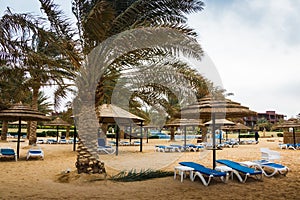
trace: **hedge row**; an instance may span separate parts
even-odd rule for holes
[[[255,136],[255,134],[240,134],[240,138],[254,138]]]

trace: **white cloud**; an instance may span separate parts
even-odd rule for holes
[[[190,17],[190,23],[196,30],[199,34],[199,42],[215,64],[220,74],[225,88],[228,92],[232,92],[236,95],[231,99],[236,100],[249,107],[259,112],[273,109],[279,113],[295,116],[300,110],[296,103],[300,98],[300,94],[296,92],[299,85],[298,76],[300,69],[300,14],[298,11],[300,8],[300,2],[290,1],[257,1],[232,1],[224,8],[216,1],[207,2],[206,8],[201,12]]]

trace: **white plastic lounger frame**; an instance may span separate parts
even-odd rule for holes
[[[260,148],[261,154],[261,159],[263,160],[272,161],[276,160],[280,160],[280,153],[276,151],[271,150],[268,148]]]
[[[27,160],[31,157],[40,157],[43,161],[44,157],[44,154],[42,150],[40,149],[30,149],[30,151],[29,149],[27,153],[26,160]]]
[[[160,152],[174,152],[178,151],[176,152],[181,152],[179,148],[174,146],[157,145],[155,145],[155,151]]]
[[[276,163],[265,161],[267,160],[259,160],[257,161],[249,161],[239,162],[242,164],[248,167],[256,168],[257,169],[261,170],[266,177],[271,177],[278,173],[278,174],[286,176],[289,170],[289,168],[285,166]],[[272,171],[271,173],[267,173],[265,169],[269,169],[267,171],[271,170]]]
[[[108,154],[112,154],[115,153],[116,149],[114,147],[105,145],[105,139],[101,138],[98,138],[98,149],[97,147],[98,152],[104,152]]]
[[[203,185],[208,186],[210,182],[214,177],[213,175],[209,175],[207,181],[205,178],[201,173],[196,171],[194,174],[193,180],[191,181],[194,181],[197,175],[199,177],[203,184]],[[228,180],[228,176],[229,178],[228,172],[226,177],[225,179],[222,175],[220,178],[225,184]]]

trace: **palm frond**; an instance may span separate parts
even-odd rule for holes
[[[134,169],[133,169],[129,171],[122,171],[119,173],[109,178],[110,180],[122,182],[126,182],[141,181],[156,178],[160,178],[164,177],[173,176],[175,172],[156,170],[149,169],[145,170],[141,170],[138,172]]]
[[[111,31],[111,35],[116,34],[128,29],[129,28],[151,26],[164,25],[181,24],[185,24],[187,21],[185,14],[189,14],[193,12],[202,11],[204,4],[202,1],[194,0],[160,0],[154,1],[140,0],[135,2],[122,13],[115,19]],[[185,32],[191,32],[189,31],[182,31]],[[184,26],[181,27],[184,29]],[[189,34],[194,35],[195,34]]]

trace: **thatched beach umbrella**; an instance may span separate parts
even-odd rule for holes
[[[194,119],[195,118],[207,120],[211,120],[213,114],[214,116],[215,114],[215,119],[236,118],[250,116],[256,116],[257,114],[256,112],[249,110],[249,107],[243,106],[241,104],[228,99],[222,98],[212,99],[214,98],[209,97],[206,97],[199,99],[197,104],[190,105],[185,108],[182,109],[180,114],[182,118]]]
[[[111,104],[101,104],[97,109],[97,113],[99,120],[100,123],[104,123],[105,124],[110,123],[125,124],[129,124],[130,126],[134,123],[140,123],[141,130],[140,145],[140,152],[142,152],[142,137],[143,139],[142,130],[143,122],[146,120],[129,112],[115,105]],[[118,155],[118,142],[119,128],[117,129],[116,138],[116,155]]]
[[[295,121],[290,120],[278,125],[276,125],[276,128],[292,128],[293,130],[293,144],[295,148],[296,146],[296,139],[295,132],[295,128],[299,128],[300,127],[300,123],[298,121],[294,120]]]
[[[240,143],[240,134],[241,130],[249,130],[252,128],[248,128],[250,127],[243,125],[245,124],[237,123],[237,124],[229,128],[232,130],[238,130],[238,139]]]
[[[215,121],[215,125],[216,125],[221,128],[223,126],[230,126],[235,125],[235,123],[226,119],[216,119]],[[211,120],[205,123],[203,124],[208,125],[212,125],[213,121]],[[220,133],[219,141],[220,139],[220,144],[222,139],[221,135]],[[227,130],[226,132],[226,140],[227,138]]]
[[[57,130],[56,134],[57,142],[58,143],[59,127],[60,126],[66,127],[70,127],[70,124],[67,122],[63,120],[59,117],[56,118],[47,124],[45,125],[50,126],[56,126],[56,130]]]
[[[23,103],[19,103],[14,105],[10,108],[5,110],[1,110],[0,113],[0,119],[3,120],[11,121],[18,120],[19,122],[18,131],[17,150],[17,158],[19,158],[20,136],[21,134],[21,122],[22,120],[33,121],[49,121],[50,119],[49,117],[45,116],[46,115],[36,110],[32,109],[28,106],[21,104]]]
[[[180,114],[182,118],[194,118],[199,119],[212,120],[212,133],[216,132],[215,131],[215,123],[216,119],[233,118],[243,117],[250,116],[256,116],[257,114],[256,112],[252,111],[247,107],[241,105],[241,104],[222,97],[212,97],[210,96],[199,99],[197,104],[194,104],[182,109]],[[216,161],[216,153],[215,134],[213,134],[213,169],[216,165],[215,159]]]
[[[147,141],[146,141],[148,144],[149,133],[148,135],[148,130],[152,128],[152,129],[156,129],[161,128],[157,125],[149,124],[142,127],[144,128],[146,133],[146,137]],[[131,137],[130,138],[131,140]]]
[[[165,127],[183,127],[184,131],[184,149],[186,146],[186,127],[191,126],[204,127],[204,123],[203,125],[202,120],[196,119],[176,119],[172,120],[170,122],[166,123]]]

